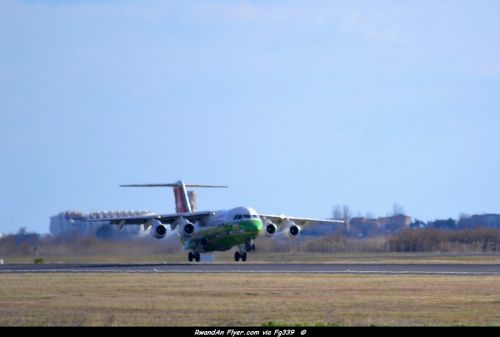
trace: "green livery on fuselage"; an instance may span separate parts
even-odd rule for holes
[[[259,215],[253,209],[241,207],[228,212],[227,217],[232,220],[220,224],[210,225],[210,218],[205,226],[198,226],[199,230],[195,230],[193,234],[189,237],[181,235],[181,240],[186,251],[193,250],[201,253],[217,251],[226,251],[233,247],[252,242],[260,233],[263,229],[263,223]],[[234,220],[238,215],[241,220]],[[245,216],[250,216],[249,219],[242,218]]]

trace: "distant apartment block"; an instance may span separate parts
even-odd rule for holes
[[[457,227],[461,229],[473,228],[484,227],[500,227],[500,214],[484,214],[482,215],[474,215],[470,217],[460,219],[458,223]]]
[[[387,217],[375,218],[355,217],[350,220],[348,226],[348,233],[353,236],[359,237],[363,237],[370,236],[378,234],[387,234],[394,233],[402,229],[409,228],[412,222],[412,218],[403,214],[398,214],[393,216]]]
[[[109,222],[91,222],[87,219],[100,219],[131,216],[138,216],[152,214],[151,212],[146,210],[142,211],[99,211],[86,214],[80,211],[74,210],[72,211],[66,211],[50,217],[50,233],[55,236],[66,236],[70,235],[91,236],[99,235],[99,231],[107,227],[109,228]],[[125,226],[120,232],[120,234],[133,236],[141,234],[142,226]],[[117,232],[119,229],[114,226],[110,229]]]
[[[327,224],[321,223],[314,223],[304,228],[302,236],[312,236],[333,235],[346,234],[348,226],[347,223],[331,223]]]

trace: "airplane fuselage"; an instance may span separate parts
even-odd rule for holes
[[[208,217],[206,221],[195,224],[195,230],[191,235],[187,236],[181,232],[181,240],[186,251],[195,251],[200,253],[218,251],[225,251],[230,249],[235,246],[247,244],[256,238],[263,229],[263,224],[262,220],[255,210],[245,207],[240,207],[227,211],[219,211]]]

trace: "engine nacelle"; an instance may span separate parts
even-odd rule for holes
[[[189,237],[194,233],[195,229],[194,225],[192,223],[188,222],[183,227],[183,235],[187,237]]]
[[[264,223],[265,236],[271,237],[276,233],[278,229],[277,225],[273,223],[269,220],[265,220]]]
[[[195,232],[196,231],[196,227],[194,224],[187,220],[183,218],[182,218],[177,221],[178,230],[180,234],[183,238],[188,238],[192,236]]]
[[[160,222],[159,220],[153,219],[148,222],[151,226],[150,232],[154,239],[161,239],[165,237],[167,233],[167,227]]]
[[[290,221],[287,233],[288,237],[293,239],[294,238],[298,238],[301,232],[301,227]]]

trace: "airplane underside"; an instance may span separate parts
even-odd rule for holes
[[[246,252],[249,251],[256,250],[253,241],[257,236],[259,232],[241,233],[236,234],[219,232],[212,235],[203,237],[199,239],[194,239],[186,240],[184,246],[185,250],[189,251],[188,255],[188,259],[190,262],[194,260],[199,261],[200,259],[199,253],[208,253],[218,251],[226,251],[236,246],[240,249],[235,254],[235,261],[239,261],[240,259],[244,262],[247,257]]]

